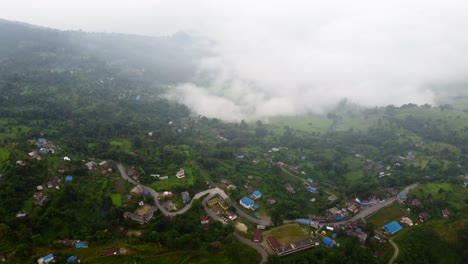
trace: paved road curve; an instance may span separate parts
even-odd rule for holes
[[[155,190],[150,187],[142,185],[153,197],[156,205],[161,212],[165,215],[178,215],[183,214],[191,208],[194,199],[199,199],[205,195],[209,195],[203,199],[202,203],[206,212],[214,219],[220,221],[225,224],[225,222],[215,214],[207,207],[206,202],[216,195],[220,195],[225,201],[230,201],[228,195],[223,190],[216,188],[209,189],[195,194],[192,200],[183,208],[174,212],[167,211],[159,202],[158,198],[159,194]],[[392,197],[382,203],[379,203],[362,210],[353,217],[347,220],[336,222],[322,223],[326,225],[341,225],[351,221],[354,221],[361,218],[365,219],[382,209],[392,204],[398,198]],[[269,217],[256,218],[245,212],[234,203],[230,202],[236,209],[238,214],[250,221],[260,225],[270,225],[271,221]],[[250,246],[258,251],[262,257],[262,263],[266,262],[268,258],[268,254],[260,245],[249,240],[235,233],[234,236],[241,242]],[[135,185],[140,184],[128,176],[125,169],[121,163],[115,162],[116,165],[122,177],[128,181]],[[398,247],[391,239],[389,241],[395,250],[393,257],[388,264],[392,264],[398,255],[399,251]],[[401,192],[406,194],[417,186],[418,183],[405,187],[405,189]],[[283,223],[288,223],[295,222],[295,220],[287,220]]]
[[[397,197],[393,197],[386,200],[386,201],[382,203],[378,203],[372,206],[363,209],[357,214],[353,217],[347,220],[337,222],[323,223],[324,224],[337,225],[346,224],[347,222],[354,221],[361,218],[365,219],[374,214],[378,211],[390,205],[397,200]],[[406,187],[405,189],[401,191],[402,193],[406,194],[411,190],[415,188],[418,184],[417,183]]]
[[[236,238],[237,239],[241,242],[255,249],[260,254],[262,258],[261,263],[266,263],[268,259],[268,254],[263,247],[259,245],[259,244],[245,238],[234,232],[235,233],[233,233]]]
[[[159,195],[155,190],[150,187],[142,185],[153,197],[156,205],[161,211],[164,215],[179,215],[184,213],[192,207],[192,203],[194,199],[198,199],[208,194],[203,200],[202,203],[206,212],[214,219],[226,224],[226,222],[224,221],[212,211],[208,207],[206,204],[207,201],[211,199],[217,194],[221,196],[225,200],[229,201],[229,198],[226,193],[222,190],[218,188],[209,189],[198,193],[194,196],[190,203],[183,208],[177,211],[173,212],[168,212],[159,202],[157,198]],[[262,259],[261,263],[266,263],[268,258],[268,254],[263,247],[258,244],[251,241],[241,236],[234,232],[234,237],[241,242],[253,248],[261,255]],[[269,218],[263,219],[258,219],[251,216],[247,214],[236,206],[237,205],[233,204],[236,208],[238,213],[245,217],[249,220],[253,220],[258,224],[262,224],[271,222]],[[121,163],[115,162],[116,165],[122,177],[126,180],[130,182],[135,185],[140,184],[128,176],[125,169]]]

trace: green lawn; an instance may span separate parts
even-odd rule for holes
[[[406,214],[404,210],[401,209],[401,205],[396,202],[391,205],[380,211],[368,219],[367,220],[368,223],[372,223],[374,224],[376,228],[380,228],[386,224],[403,216]]]
[[[286,244],[299,241],[307,238],[311,235],[309,229],[296,223],[294,224],[290,224],[281,226],[270,230],[265,232],[263,236],[266,237],[272,236],[276,237],[278,241],[282,244]]]
[[[111,146],[122,150],[126,152],[130,152],[131,150],[132,145],[130,141],[130,140],[123,139],[121,140],[112,140],[110,143]]]
[[[111,193],[110,196],[112,200],[113,205],[118,207],[122,206],[122,195],[119,193]]]
[[[2,162],[8,159],[9,158],[9,154],[10,154],[8,150],[4,148],[0,148],[0,162]]]

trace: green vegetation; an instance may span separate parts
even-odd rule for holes
[[[278,227],[274,228],[264,233],[264,237],[267,237],[272,236],[276,237],[281,244],[286,244],[296,242],[305,239],[310,236],[310,233],[309,228],[307,228],[298,224],[287,224],[289,225],[285,225]]]
[[[402,206],[398,203],[396,202],[375,214],[368,219],[367,220],[368,223],[372,223],[375,227],[380,228],[381,228],[386,224],[394,220],[400,221],[399,220],[401,217],[406,215],[406,213]]]
[[[167,217],[158,212],[145,226],[123,216],[124,212],[136,212],[140,201],[153,206],[153,197],[129,193],[133,186],[122,179],[114,165],[111,172],[99,165],[91,172],[84,164],[90,161],[114,160],[135,168],[138,181],[159,191],[171,191],[175,196],[166,198],[181,208],[180,193],[186,191],[193,195],[212,186],[224,188],[234,203],[256,188],[264,194],[257,202],[261,216],[270,216],[277,227],[285,220],[325,215],[325,210],[334,207],[342,208],[354,198],[366,199],[370,196],[387,199],[386,188],[400,189],[417,181],[420,185],[407,196],[419,199],[423,206],[393,204],[369,218],[366,233],[404,215],[416,220],[419,213],[428,212],[433,218],[394,236],[401,249],[400,263],[417,261],[459,263],[466,259],[466,229],[468,188],[462,187],[468,168],[468,111],[447,104],[436,106],[411,104],[364,109],[343,101],[324,115],[309,114],[291,117],[272,117],[267,120],[225,123],[217,119],[191,115],[187,107],[161,98],[162,94],[177,83],[192,80],[195,68],[191,61],[202,53],[191,45],[195,40],[183,33],[163,38],[149,38],[111,34],[51,31],[0,21],[0,181],[0,252],[6,252],[12,263],[27,263],[48,252],[56,252],[61,261],[67,254],[75,253],[88,263],[258,263],[261,257],[253,250],[233,238],[234,227],[213,220],[206,226],[200,225],[200,217],[206,214],[200,200],[194,201],[192,209],[182,215]],[[279,259],[272,257],[271,263],[362,263],[387,262],[392,248],[369,238],[363,250],[356,238],[337,230],[340,248],[330,249],[322,247]],[[276,235],[283,244],[308,237],[309,228],[293,224],[270,229],[264,235]],[[108,246],[128,249],[128,255],[105,258],[99,257],[99,249]],[[56,241],[65,238],[90,241],[88,250],[68,248]],[[37,140],[43,137],[57,146],[40,155],[40,160],[31,152],[40,150]],[[305,189],[309,176],[317,186],[318,193],[311,193]],[[178,180],[174,174],[182,167],[187,177]],[[41,200],[32,197],[36,191],[48,197],[39,206]],[[442,219],[441,210],[447,208],[452,213],[448,219]],[[248,238],[256,225],[243,219],[249,228]],[[330,193],[339,196],[336,202],[327,202]],[[373,258],[374,251],[383,251],[383,258]],[[160,180],[151,174],[167,175],[170,179]],[[20,210],[26,210],[27,216],[15,217]],[[73,182],[64,182],[66,175],[73,175]]]

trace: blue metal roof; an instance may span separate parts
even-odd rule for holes
[[[332,244],[334,244],[332,239],[328,237],[327,238],[326,236],[322,238],[322,243],[323,243],[328,246]]]
[[[311,186],[308,186],[307,189],[311,192],[316,192],[317,190],[317,189]]]
[[[309,182],[313,182],[313,179],[311,178],[307,178],[308,183]]]
[[[312,220],[306,219],[297,219],[296,222],[303,224],[310,225],[311,221]]]
[[[343,216],[341,215],[336,215],[335,217],[336,221],[337,219],[338,221],[343,219]]]
[[[407,195],[402,192],[401,193],[400,191],[399,196],[406,199],[407,197]]]
[[[54,256],[52,253],[48,255],[43,257],[42,259],[45,261],[49,260],[54,258]]]
[[[241,200],[244,205],[249,206],[250,206],[254,204],[254,201],[251,199],[245,196],[241,199]]]
[[[71,257],[67,258],[67,262],[77,261],[75,260],[77,260],[77,256],[69,256]]]
[[[394,221],[391,222],[384,226],[385,229],[391,234],[393,234],[401,230],[402,228],[402,227],[398,222]]]
[[[66,175],[65,181],[72,181],[73,180],[73,176],[69,175],[67,177]]]
[[[261,196],[262,194],[259,190],[255,190],[252,194],[255,196]]]
[[[257,209],[261,208],[260,207],[260,205],[256,204],[254,204],[254,208]]]

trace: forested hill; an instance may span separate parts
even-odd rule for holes
[[[149,37],[133,35],[97,33],[87,33],[79,31],[63,31],[35,26],[23,23],[0,20],[0,58],[2,70],[2,74],[9,73],[22,73],[39,70],[55,72],[85,70],[89,67],[104,66],[108,69],[117,70],[118,75],[131,78],[151,79],[152,83],[162,84],[176,82],[181,82],[193,79],[195,60],[204,54],[200,40],[181,31],[171,36],[159,37]]]
[[[148,130],[158,131],[164,123],[188,115],[188,110],[184,106],[172,103],[158,98],[160,91],[173,83],[186,81],[193,78],[195,60],[204,53],[197,45],[198,40],[184,33],[159,38],[117,34],[91,33],[72,31],[63,31],[39,27],[21,23],[0,20],[0,118],[2,122],[0,133],[9,132],[0,138],[4,143],[18,136],[25,137],[36,136],[40,132],[46,133],[50,136],[57,135],[75,152],[88,153],[87,144],[116,137],[130,137]],[[19,126],[23,128],[15,132],[12,126]]]

